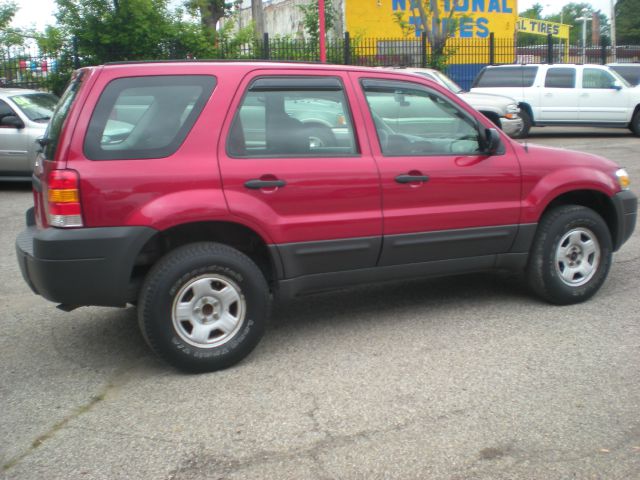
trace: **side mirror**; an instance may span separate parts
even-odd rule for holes
[[[502,145],[498,131],[494,128],[489,128],[487,129],[480,129],[481,133],[480,137],[482,142],[482,153],[491,156],[496,154]]]
[[[21,129],[25,127],[25,125],[23,121],[18,117],[14,115],[5,115],[0,121],[0,126],[18,128],[16,129]]]
[[[622,89],[623,88],[622,84],[618,81],[614,81],[612,88],[618,91]]]

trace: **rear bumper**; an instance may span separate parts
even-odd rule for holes
[[[613,196],[612,200],[616,211],[617,223],[617,230],[615,234],[613,249],[617,251],[623,243],[627,241],[632,234],[635,228],[637,217],[637,196],[630,190],[620,192]]]
[[[89,305],[112,306],[122,306],[135,299],[136,287],[131,280],[136,257],[144,245],[154,234],[155,230],[145,227],[122,227],[67,229],[39,229],[34,226],[29,226],[17,236],[16,245],[17,258],[24,279],[35,293],[57,303],[78,306]]]

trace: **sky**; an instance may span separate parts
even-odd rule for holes
[[[55,11],[55,0],[17,0],[17,4],[20,8],[14,19],[12,26],[16,27],[25,28],[34,27],[37,31],[42,31],[46,25],[56,23],[52,13]],[[518,0],[518,11],[526,10],[536,3],[540,3],[544,6],[543,15],[547,15],[559,12],[562,6],[572,1],[570,0]],[[586,3],[590,3],[594,9],[599,9],[608,16],[610,12],[610,0],[584,0]]]

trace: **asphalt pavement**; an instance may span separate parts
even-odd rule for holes
[[[66,314],[31,292],[19,274],[13,244],[32,199],[28,186],[0,185],[0,321],[0,479],[48,479],[441,479],[452,480],[579,479],[640,480],[640,228],[616,255],[607,283],[589,303],[564,307],[551,306],[533,297],[516,277],[479,275],[378,285],[313,296],[276,307],[263,341],[245,361],[226,371],[200,375],[181,374],[155,358],[139,335],[134,309],[82,308]],[[640,139],[621,129],[533,129],[529,142],[587,151],[613,158],[630,171],[635,192],[640,193]]]

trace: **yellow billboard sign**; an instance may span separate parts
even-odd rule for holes
[[[415,38],[420,36],[423,29],[422,21],[415,7],[415,3],[426,0],[345,0],[345,26],[352,36],[384,38],[394,38],[410,36]],[[517,0],[438,0],[441,18],[447,18],[453,9],[453,16],[460,21],[454,37],[467,38],[481,39],[488,38],[491,32],[497,38],[513,38],[516,29],[517,11]],[[398,19],[411,28],[403,30]]]
[[[517,19],[516,28],[518,32],[529,33],[546,36],[550,34],[556,38],[565,39],[569,39],[569,29],[572,27],[569,25],[542,20],[519,17]]]

